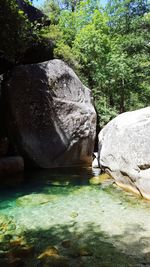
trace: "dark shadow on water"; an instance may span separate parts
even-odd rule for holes
[[[14,200],[18,197],[34,193],[46,193],[50,194],[50,190],[54,191],[55,194],[63,195],[71,193],[76,190],[77,187],[82,186],[89,185],[89,180],[93,175],[91,168],[58,168],[60,169],[34,170],[27,171],[24,173],[22,173],[11,176],[5,177],[0,177],[0,202],[8,200],[9,202]]]
[[[138,233],[145,231],[141,229],[138,224],[133,225],[126,228],[125,232],[121,235],[116,236],[114,235],[110,237],[105,232],[101,230],[99,225],[91,224],[86,224],[83,229],[79,228],[77,223],[75,221],[68,225],[57,225],[46,230],[38,229],[34,231],[28,231],[24,232],[24,237],[27,243],[34,246],[34,250],[32,254],[24,258],[23,259],[26,267],[63,267],[67,266],[74,267],[139,267],[150,266],[150,255],[144,254],[143,250],[146,246],[150,245],[150,241],[147,237],[143,238],[140,242],[134,242],[132,237]],[[51,255],[38,259],[38,256],[45,251],[49,247],[53,247],[51,248],[57,249],[58,255]],[[126,242],[123,241],[125,238]],[[63,244],[67,244],[66,246]]]
[[[95,174],[91,168],[58,168],[60,169],[34,170],[26,171],[25,173],[14,176],[8,177],[0,177],[0,211],[7,208],[11,208],[18,197],[20,197],[32,194],[43,194],[63,196],[68,195],[73,193],[80,188],[85,186],[92,186],[89,182],[90,177],[97,176],[98,168]],[[108,180],[100,185],[94,186],[98,190],[102,190],[108,195],[115,201],[121,201],[126,207],[130,206],[134,207],[142,207],[150,209],[150,203],[128,192],[123,191],[121,188],[114,186],[113,180]]]

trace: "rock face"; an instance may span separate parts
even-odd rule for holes
[[[106,125],[100,133],[99,136],[99,158],[100,166],[113,177],[118,185],[125,188],[133,191],[139,194],[148,199],[150,199],[150,107],[130,112],[124,113],[118,116]]]
[[[44,26],[50,25],[50,21],[46,15],[40,10],[30,4],[29,4],[23,0],[19,0],[15,1],[17,2],[19,9],[21,9],[27,16],[30,21],[33,22],[37,21],[37,22],[46,25]]]
[[[54,44],[51,40],[47,39],[47,43],[46,41],[42,43],[38,42],[32,44],[20,57],[18,61],[19,65],[24,64],[30,64],[37,63],[54,59],[54,52],[53,54],[54,48]]]
[[[11,74],[3,87],[5,98],[7,102],[6,106],[8,111],[8,123],[9,135],[17,146],[18,151],[27,161],[36,166],[44,168],[63,166],[71,166],[78,165],[83,166],[91,164],[95,137],[96,119],[96,114],[92,102],[90,90],[84,86],[73,71],[65,63],[60,60],[52,60],[43,63],[28,65],[24,65],[16,67]]]
[[[14,156],[12,157],[8,157],[0,158],[0,175],[8,175],[16,173],[23,172],[24,170],[24,162],[22,157],[18,156]]]

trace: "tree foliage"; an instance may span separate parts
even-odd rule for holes
[[[7,59],[13,62],[16,62],[21,54],[26,50],[29,45],[34,42],[34,40],[38,38],[38,32],[37,25],[29,21],[28,18],[25,13],[21,10],[19,8],[16,0],[1,0],[0,3],[0,54],[4,56]]]
[[[92,89],[95,100],[95,104],[100,118],[100,125],[102,126],[118,113],[147,106],[150,104],[150,75],[149,70],[150,64],[149,60],[150,52],[150,19],[149,6],[147,0],[109,0],[105,8],[101,7],[100,3],[94,0],[80,1],[76,3],[76,8],[72,10],[69,6],[64,5],[63,2],[57,4],[59,11],[59,15],[56,24],[57,32],[61,33],[61,37],[56,43],[56,56],[60,57],[69,62],[74,62],[73,66],[80,76],[83,81]],[[47,0],[47,3],[52,2]]]
[[[90,87],[93,93],[101,127],[119,113],[147,106],[150,104],[150,30],[150,8],[147,0],[108,0],[107,4],[104,8],[98,0],[46,0],[42,9],[50,18],[52,24],[44,29],[40,29],[40,36],[45,39],[52,39],[55,44],[54,54],[56,58],[60,58],[66,61],[69,65],[73,67],[85,84]],[[10,57],[15,58],[27,45],[33,41],[34,36],[38,37],[37,29],[30,23],[25,15],[17,8],[15,0],[1,0],[0,18],[1,32],[1,37],[0,50],[5,52]]]

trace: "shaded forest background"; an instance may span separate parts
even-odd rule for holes
[[[19,9],[16,0],[1,0],[0,9],[0,56],[5,58],[17,66],[21,60],[22,54],[34,43],[44,43],[48,48],[50,43],[53,44],[53,49],[54,58],[58,58],[62,59],[73,68],[84,84],[92,90],[99,120],[100,127],[103,127],[107,122],[118,114],[127,111],[145,107],[150,105],[150,10],[150,6],[148,0],[108,0],[104,8],[98,0],[87,0],[83,1],[77,0],[46,0],[41,9],[47,16],[50,20],[50,25],[36,21],[31,21],[23,11]],[[25,0],[28,4],[32,5],[32,2]]]

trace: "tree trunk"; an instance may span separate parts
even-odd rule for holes
[[[121,92],[120,107],[120,113],[126,112],[125,111],[125,82],[123,78],[122,81],[121,88]]]

